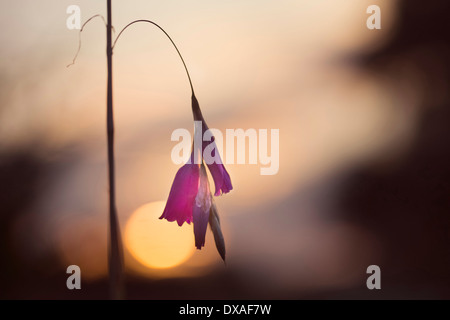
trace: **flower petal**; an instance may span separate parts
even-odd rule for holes
[[[202,207],[200,207],[194,206],[193,211],[194,237],[195,235],[195,245],[197,249],[201,249],[204,246],[205,242],[205,238],[209,217],[209,210],[205,212]]]
[[[160,218],[161,219],[165,218],[169,221],[176,221],[180,227],[185,222],[190,223],[193,219],[193,207],[199,186],[199,165],[193,164],[186,164],[179,169],[174,179],[169,195],[164,211]]]
[[[227,193],[233,189],[230,177],[224,166],[217,149],[215,147],[212,155],[214,159],[215,157],[215,162],[209,164],[207,163],[208,168],[213,178],[215,185],[215,191],[214,195],[218,196],[224,193]],[[209,129],[204,119],[200,109],[198,101],[194,95],[192,95],[192,109],[195,121],[202,121],[202,140],[205,133]],[[211,141],[202,141],[202,156],[206,147],[215,141],[215,137],[211,136]]]
[[[197,249],[201,249],[205,243],[205,236],[207,228],[212,199],[211,194],[209,187],[208,179],[204,165],[202,163],[200,170],[200,183],[193,207],[193,221],[194,225],[195,245]]]
[[[218,196],[224,193],[227,193],[233,189],[230,177],[223,164],[222,164],[213,163],[208,165],[208,168],[211,174],[215,184],[215,196]]]

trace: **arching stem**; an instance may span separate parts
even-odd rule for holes
[[[128,24],[120,31],[115,40],[112,46],[113,50],[118,40],[124,31],[133,24],[145,22],[143,23],[149,23],[155,26],[161,30],[167,37],[169,39],[176,50],[184,66],[189,82],[193,97],[194,96],[195,96],[193,87],[190,75],[185,62],[178,48],[172,39],[166,31],[160,26],[154,22],[150,20],[143,19],[139,19],[131,22]]]

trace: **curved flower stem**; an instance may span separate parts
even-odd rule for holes
[[[111,0],[107,0],[107,68],[108,72],[107,81],[107,139],[109,190],[109,226],[108,257],[110,293],[112,299],[122,299],[124,294],[123,289],[123,253],[120,230],[117,214],[115,196],[115,173],[114,150],[114,130],[113,107],[112,74],[112,25]]]
[[[152,24],[157,27],[166,35],[173,45],[177,52],[183,64],[187,74],[193,96],[195,96],[193,86],[190,75],[184,60],[179,50],[174,42],[167,32],[160,26],[154,22],[149,20],[144,19],[140,19],[132,22],[127,25],[120,31],[115,40],[112,46],[113,50],[115,46],[122,33],[129,27],[134,24],[142,22],[148,23]]]

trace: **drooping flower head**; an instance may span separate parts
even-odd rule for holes
[[[205,167],[202,156],[205,149],[209,144],[215,144],[213,136],[210,141],[202,142],[200,148],[196,149],[194,142],[191,156],[188,162],[182,167],[178,171],[173,182],[165,208],[160,218],[161,219],[165,218],[169,221],[176,221],[180,227],[186,221],[189,225],[192,221],[194,225],[195,247],[200,250],[205,244],[205,237],[208,223],[210,223],[211,229],[214,235],[216,246],[223,260],[225,260],[225,247],[216,206],[215,205],[212,196]],[[215,196],[227,193],[232,190],[232,186],[230,177],[223,164],[218,153],[217,148],[214,147],[212,156],[217,161],[207,163],[208,168],[213,178],[215,185]],[[201,137],[208,128],[201,113],[198,102],[194,94],[192,96],[192,109],[195,121],[202,121]],[[200,163],[195,163],[197,158],[201,158]]]

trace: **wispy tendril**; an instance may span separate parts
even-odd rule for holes
[[[71,63],[66,66],[67,68],[74,64],[75,64],[76,60],[81,49],[81,34],[85,26],[93,19],[98,17],[102,19],[105,25],[105,27],[107,27],[107,23],[105,18],[101,15],[99,14],[97,14],[91,17],[84,23],[79,31],[79,35],[78,48],[74,57]],[[115,32],[114,27],[112,27],[112,31]]]

